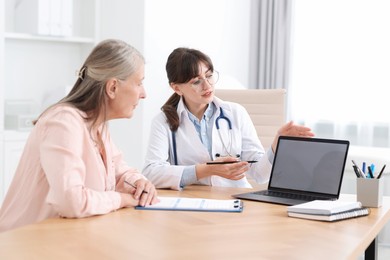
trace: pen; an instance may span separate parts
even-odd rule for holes
[[[374,174],[375,170],[375,165],[373,164],[371,164],[371,167],[370,165],[372,173]]]
[[[352,166],[357,177],[360,178],[361,176],[356,166],[354,165]]]
[[[124,180],[125,183],[131,186],[136,189],[138,188],[133,184],[128,182],[129,181]],[[142,193],[149,193],[147,191],[143,190]]]
[[[219,164],[229,164],[241,162],[243,161],[212,161],[210,162],[205,163],[208,165]],[[258,161],[254,160],[250,160],[245,162],[251,163],[255,163]]]
[[[250,160],[246,162],[251,163],[255,163],[259,161],[254,160]]]
[[[365,175],[357,165],[354,160],[351,160],[354,166],[354,169],[356,166],[356,169],[358,172],[360,176],[360,177],[365,178],[367,177]]]
[[[362,172],[365,173],[366,173],[366,162],[363,162],[362,165]]]
[[[373,172],[372,171],[371,166],[368,166],[367,169],[368,169],[368,173],[370,177],[370,178],[374,178]]]
[[[386,163],[382,168],[378,176],[377,175],[377,179],[379,179],[384,171],[384,170],[386,166]]]

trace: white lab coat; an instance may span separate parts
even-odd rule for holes
[[[174,161],[172,139],[172,134],[166,119],[165,113],[161,112],[153,119],[146,158],[142,173],[158,188],[168,188],[179,190],[183,171],[188,166],[207,162],[215,159],[215,156],[218,152],[221,156],[226,155],[226,153],[218,133],[215,122],[216,118],[220,115],[220,106],[225,116],[230,119],[232,126],[232,142],[230,154],[233,155],[239,154],[242,160],[257,160],[258,162],[251,165],[250,169],[247,173],[259,183],[264,183],[268,181],[271,169],[271,164],[258,137],[254,126],[245,108],[239,104],[230,102],[223,101],[215,96],[213,101],[217,108],[217,112],[212,117],[213,122],[212,139],[212,152],[213,158],[211,158],[207,148],[203,145],[193,124],[189,118],[182,99],[180,101],[177,109],[180,121],[180,125],[176,133],[176,145],[178,165],[175,165]],[[197,184],[216,186],[252,188],[246,177],[239,180],[232,180],[216,176],[212,176],[198,180]],[[220,132],[226,145],[229,143],[229,129],[226,120],[219,120]]]

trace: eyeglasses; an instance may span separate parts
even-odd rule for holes
[[[205,80],[212,86],[216,84],[219,79],[219,73],[216,71],[213,72],[208,74],[207,74],[205,78],[200,78],[195,81],[191,83],[191,87],[195,90],[199,92],[203,89],[202,88],[204,85]]]

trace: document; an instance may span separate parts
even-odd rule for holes
[[[135,209],[140,210],[162,210],[185,211],[197,211],[220,212],[242,212],[243,208],[243,203],[241,200],[237,199],[219,200],[215,199],[195,198],[169,197],[159,197],[160,202],[156,204],[152,205],[143,206],[136,206]]]

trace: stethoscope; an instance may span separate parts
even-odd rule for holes
[[[227,154],[223,156],[231,156],[232,156],[231,152],[232,146],[232,136],[233,138],[232,131],[232,124],[230,119],[224,115],[223,109],[220,106],[220,113],[215,122],[218,135],[223,147],[224,151]],[[225,120],[227,124],[228,128],[228,143],[225,142],[221,134],[220,129],[220,120]],[[176,140],[175,132],[172,131],[172,144],[174,160],[175,165],[178,165],[177,159],[177,155]],[[214,156],[218,157],[222,156],[219,152]],[[236,157],[240,156],[241,155],[237,154]]]
[[[217,131],[221,142],[223,147],[225,151],[228,156],[233,156],[231,155],[232,141],[232,125],[230,119],[224,115],[223,110],[220,106],[220,115],[217,117],[215,122]],[[223,139],[220,131],[219,120],[224,120],[227,122],[228,128],[228,137],[229,141],[228,144],[225,143]],[[219,155],[221,154],[216,154],[217,157],[221,156]]]

